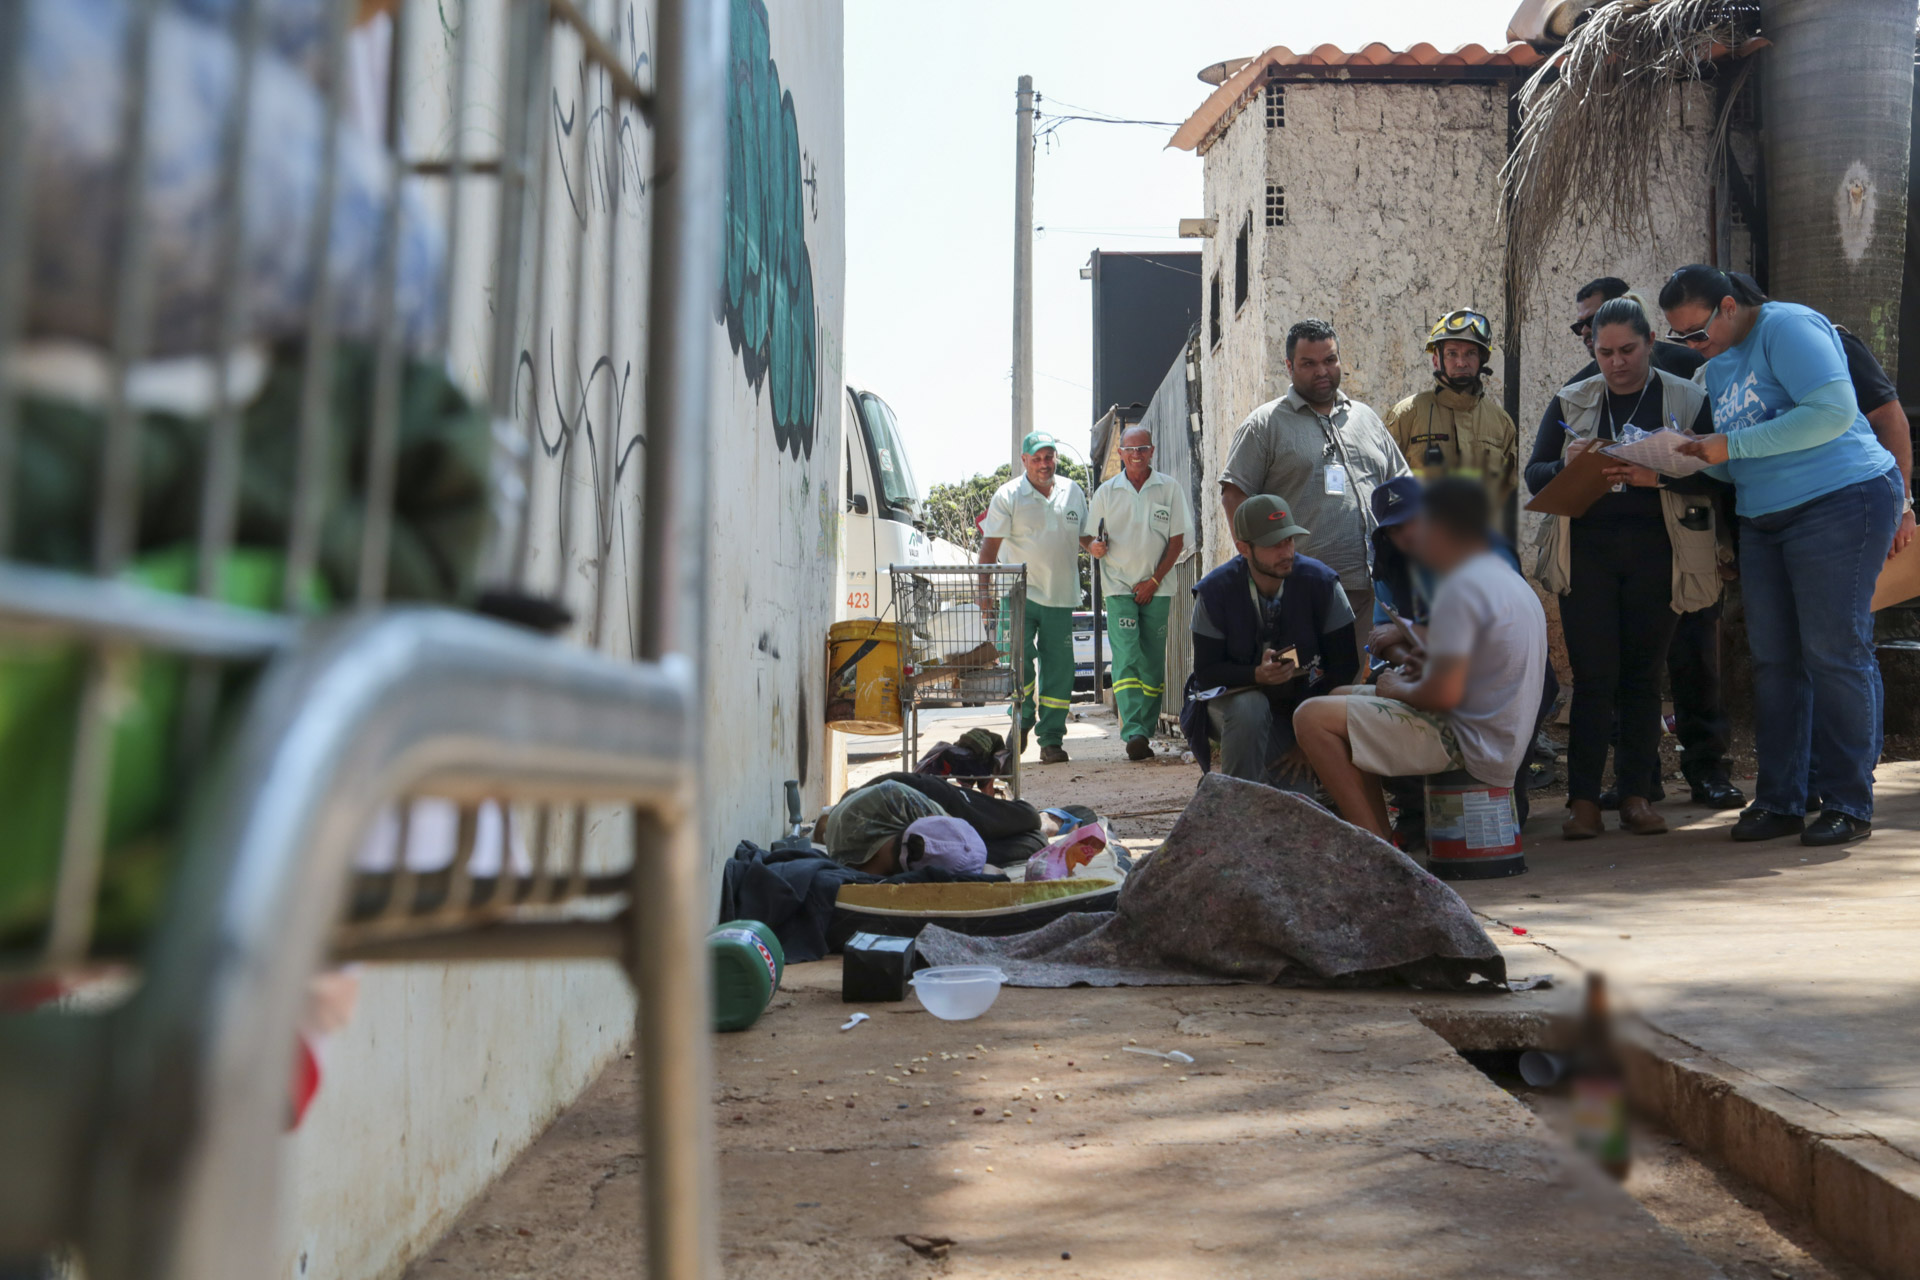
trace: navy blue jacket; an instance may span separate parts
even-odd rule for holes
[[[1210,723],[1205,703],[1194,702],[1194,692],[1221,686],[1232,688],[1254,684],[1253,673],[1265,649],[1296,648],[1302,675],[1288,684],[1266,687],[1274,716],[1289,718],[1303,699],[1353,681],[1359,666],[1353,626],[1348,625],[1328,636],[1326,625],[1339,577],[1327,564],[1298,554],[1280,601],[1279,617],[1265,634],[1251,595],[1248,562],[1238,555],[1200,579],[1193,593],[1225,640],[1194,635],[1194,669],[1187,682],[1180,721],[1188,742],[1203,770],[1211,768]]]

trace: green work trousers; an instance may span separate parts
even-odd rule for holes
[[[1061,746],[1074,683],[1073,612],[1071,608],[1043,606],[1028,602],[1024,610],[1024,633],[1018,646],[1020,680],[1018,710],[1022,734],[1032,728],[1041,746]],[[1037,657],[1039,668],[1038,680],[1033,669]],[[1038,704],[1037,720],[1035,714],[1036,691]]]
[[[1144,605],[1137,604],[1131,594],[1105,596],[1107,636],[1112,652],[1112,684],[1123,740],[1153,736],[1157,729],[1164,691],[1166,642],[1171,596],[1155,595]]]

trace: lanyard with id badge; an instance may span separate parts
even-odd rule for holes
[[[1348,492],[1349,479],[1347,470],[1343,462],[1337,459],[1334,445],[1329,441],[1323,470],[1324,478],[1324,493],[1329,496],[1345,496]]]
[[[1351,479],[1344,453],[1335,434],[1331,419],[1315,413],[1315,417],[1326,437],[1326,443],[1323,455],[1323,493],[1332,497],[1346,497],[1351,491]],[[1373,560],[1373,551],[1369,525],[1370,513],[1364,503],[1359,508],[1362,558],[1371,574]]]

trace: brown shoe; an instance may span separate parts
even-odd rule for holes
[[[1591,839],[1599,836],[1605,831],[1600,807],[1595,802],[1584,800],[1575,800],[1570,803],[1570,816],[1562,823],[1562,837],[1569,840]]]
[[[1668,830],[1666,823],[1646,798],[1634,796],[1622,796],[1619,814],[1620,828],[1637,835],[1665,834]]]

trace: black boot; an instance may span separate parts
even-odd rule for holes
[[[1690,781],[1690,797],[1692,802],[1716,810],[1729,810],[1743,807],[1747,801],[1744,793],[1731,783],[1723,770],[1715,770]]]

